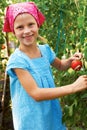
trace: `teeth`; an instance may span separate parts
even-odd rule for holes
[[[25,37],[29,37],[33,35],[27,35],[29,36],[23,36]]]

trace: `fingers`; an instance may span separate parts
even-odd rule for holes
[[[76,59],[81,59],[83,57],[82,53],[78,52],[77,51],[74,55],[74,57],[78,58]]]
[[[76,71],[79,71],[81,67],[79,64],[77,67],[76,66],[74,70]]]
[[[87,77],[87,75],[83,75],[83,77]]]
[[[84,82],[86,86],[87,89],[87,75],[83,75],[80,77],[82,77]]]
[[[76,52],[70,59],[72,60],[70,61],[77,60],[81,60],[83,56],[82,53]]]
[[[83,78],[87,78],[87,75],[82,75]]]
[[[84,81],[87,81],[87,75],[82,75],[78,78],[84,79]]]
[[[74,87],[73,92],[78,92],[84,90],[86,90],[87,88],[87,75],[82,75],[74,82],[74,86],[73,89]]]
[[[81,75],[79,80],[79,84],[82,89],[87,89],[87,75]]]

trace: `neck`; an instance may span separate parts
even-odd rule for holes
[[[30,57],[28,58],[36,58],[41,57],[41,53],[37,45],[37,44],[33,45],[24,47],[20,46],[19,45],[19,50],[23,52],[28,56]]]
[[[22,52],[26,53],[30,53],[35,51],[37,47],[37,44],[33,44],[33,45],[26,46],[24,45],[20,45],[19,48]]]

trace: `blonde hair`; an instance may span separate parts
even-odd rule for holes
[[[47,43],[48,42],[47,39],[39,35],[38,36],[38,40],[40,40],[42,42]]]

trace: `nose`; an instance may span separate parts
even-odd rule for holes
[[[29,27],[25,27],[24,30],[25,35],[26,34],[31,32],[31,29]]]

